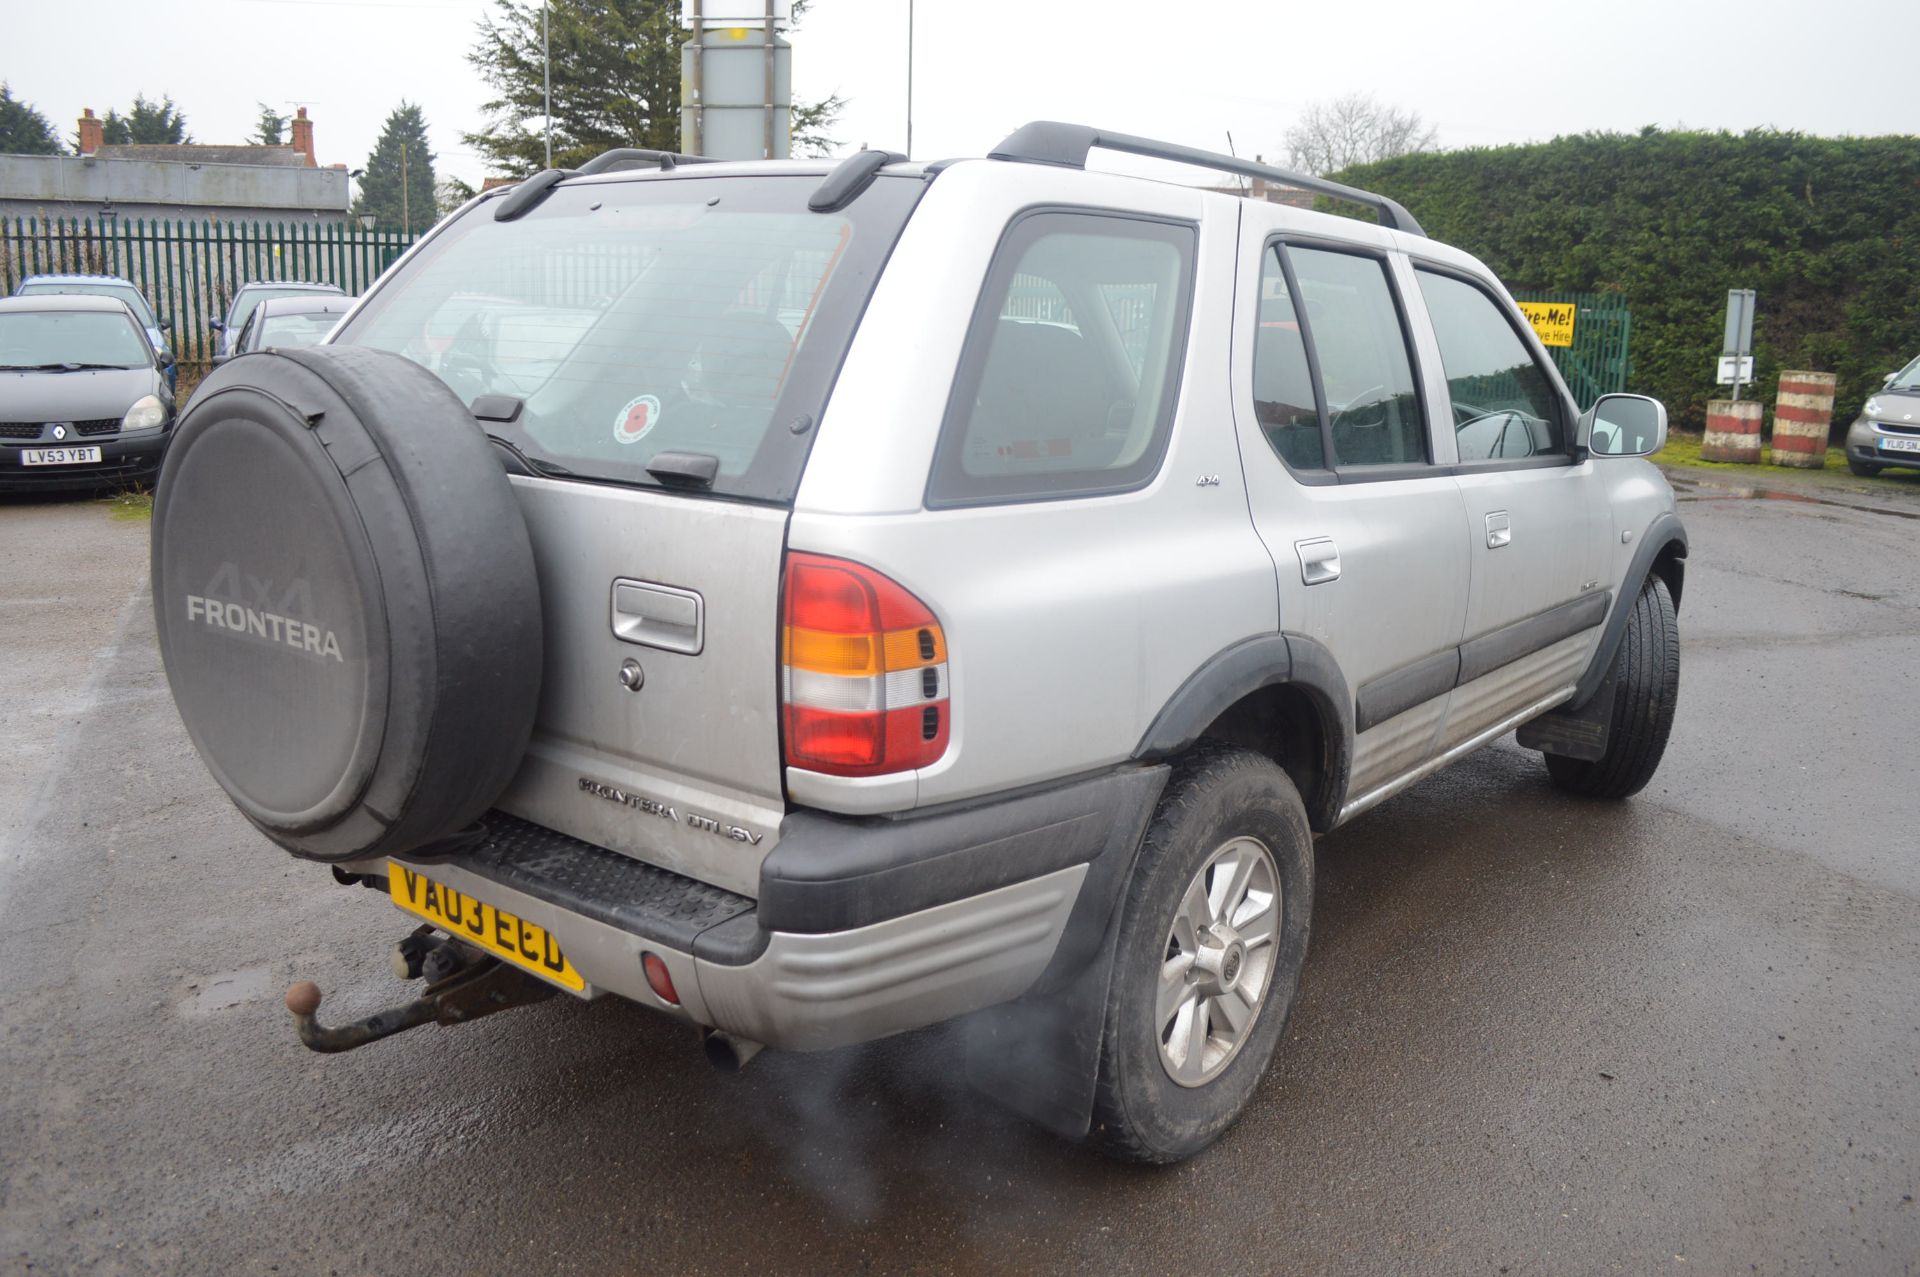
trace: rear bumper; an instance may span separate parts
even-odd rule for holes
[[[82,437],[57,443],[47,440],[0,445],[0,492],[51,491],[93,489],[153,480],[157,475],[172,433],[171,427],[153,433],[124,438],[110,436],[94,439]],[[101,462],[74,466],[27,467],[21,463],[21,453],[27,448],[98,446],[103,450]]]
[[[878,1038],[1006,1002],[1083,964],[1098,948],[1167,769],[1131,768],[1017,797],[909,819],[850,820],[806,811],[789,816],[779,845],[764,867],[758,902],[510,817],[490,817],[488,840],[454,858],[409,867],[546,928],[589,983],[585,997],[611,992],[696,1023],[790,1050],[820,1049]],[[661,1001],[646,983],[641,958],[649,952],[665,961],[682,1001],[678,1008]],[[385,862],[355,866],[362,873],[385,873]]]

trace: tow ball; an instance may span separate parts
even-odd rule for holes
[[[478,956],[430,982],[420,997],[347,1024],[329,1028],[315,1020],[323,995],[313,981],[300,981],[289,988],[284,999],[301,1042],[315,1052],[339,1054],[425,1024],[457,1025],[553,996],[556,988],[492,957]],[[428,975],[435,975],[429,962]]]

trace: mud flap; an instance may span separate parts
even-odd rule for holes
[[[966,1076],[971,1086],[1038,1125],[1070,1139],[1084,1139],[1090,1128],[1108,995],[1119,928],[1111,926],[1098,955],[1066,986],[1050,993],[1033,995],[975,1014],[964,1022]]]
[[[962,1021],[966,1075],[971,1086],[1040,1126],[1071,1139],[1083,1139],[1090,1129],[1121,909],[1148,822],[1172,771],[1165,764],[1140,769],[1114,814],[1112,841],[1092,866],[1054,961],[1029,993],[1014,1001],[976,1013]]]
[[[1610,672],[1590,699],[1577,708],[1563,708],[1550,711],[1522,725],[1517,732],[1517,743],[1525,748],[1586,761],[1597,761],[1604,756],[1608,743],[1618,683]]]

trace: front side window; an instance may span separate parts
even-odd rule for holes
[[[1416,273],[1432,321],[1448,385],[1460,462],[1466,463],[1565,454],[1559,397],[1551,380],[1492,297],[1473,285],[1452,276],[1421,270]]]
[[[1029,214],[1013,224],[996,254],[973,319],[938,446],[928,493],[931,506],[1090,495],[1136,488],[1152,478],[1165,451],[1177,391],[1190,305],[1195,234],[1191,225],[1065,211]]]
[[[1428,459],[1425,425],[1400,316],[1384,263],[1374,257],[1296,246],[1286,248],[1299,289],[1325,398],[1334,464],[1342,467],[1425,463]]]

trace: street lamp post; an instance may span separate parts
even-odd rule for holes
[[[543,0],[542,28],[543,32],[543,115],[545,135],[545,167],[551,169],[553,165],[551,118],[551,58],[550,35],[550,5],[547,0]]]

